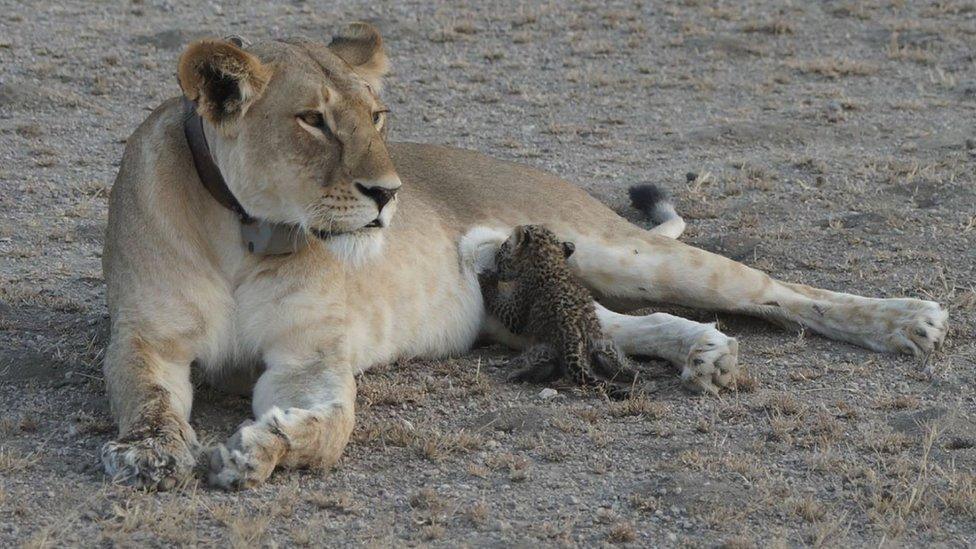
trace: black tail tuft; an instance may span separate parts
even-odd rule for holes
[[[629,194],[633,207],[649,217],[653,217],[658,206],[669,202],[669,198],[666,192],[655,184],[644,184],[630,187]]]
[[[654,223],[659,226],[651,230],[673,238],[678,238],[684,230],[685,224],[682,218],[676,211],[668,194],[661,188],[653,184],[644,184],[631,187],[629,193],[633,207],[641,212]]]

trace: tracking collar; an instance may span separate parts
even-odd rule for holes
[[[196,109],[196,103],[184,96],[182,102],[184,110],[183,125],[186,139],[199,180],[208,193],[223,207],[234,212],[238,216],[241,226],[241,235],[244,246],[252,253],[258,255],[282,255],[294,253],[305,247],[308,238],[302,229],[296,225],[264,221],[250,216],[231,191],[214,161],[203,128],[203,121]]]

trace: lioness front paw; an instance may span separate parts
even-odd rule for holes
[[[734,380],[739,370],[737,358],[738,344],[736,339],[727,336],[713,328],[700,336],[692,346],[682,368],[681,379],[693,390],[717,394],[720,388],[729,386]]]
[[[253,488],[261,484],[271,475],[277,464],[279,454],[278,441],[269,439],[269,434],[261,424],[249,422],[240,427],[236,434],[225,444],[220,444],[211,451],[210,458],[208,480],[211,485],[227,490],[240,490]],[[275,439],[273,433],[270,438]]]
[[[101,459],[106,472],[114,481],[152,490],[167,491],[180,485],[190,478],[196,461],[193,449],[181,439],[162,437],[148,437],[143,439],[111,441],[103,445],[101,452]]]

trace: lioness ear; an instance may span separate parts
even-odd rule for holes
[[[572,256],[575,251],[575,243],[567,241],[562,243],[562,247],[565,260]]]
[[[348,25],[335,37],[328,46],[332,52],[348,64],[353,70],[359,74],[379,93],[381,87],[381,79],[388,72],[389,62],[384,50],[381,36],[377,29],[368,23],[356,22]]]
[[[271,69],[263,64],[254,56],[244,51],[234,43],[227,41],[206,39],[192,43],[180,57],[178,69],[178,80],[185,96],[198,104],[199,114],[218,126],[236,119],[246,113],[247,109],[262,93],[271,76]]]

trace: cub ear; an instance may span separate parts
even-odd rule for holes
[[[562,248],[565,260],[572,256],[575,251],[575,243],[567,241],[562,243]]]
[[[349,64],[352,69],[363,77],[378,94],[381,88],[381,79],[387,72],[389,68],[389,62],[384,50],[382,39],[378,30],[370,24],[363,22],[354,22],[345,27],[339,34],[334,37],[328,47],[336,55]]]
[[[525,229],[527,228],[523,225],[518,225],[520,226],[516,226],[510,238],[514,247],[520,247],[524,244],[529,243],[530,239],[530,232]]]
[[[272,72],[268,66],[264,65],[254,56],[241,49],[235,41],[204,39],[191,44],[180,57],[178,68],[178,79],[184,95],[197,103],[199,114],[218,127],[234,121],[245,114],[247,110],[262,94]]]

